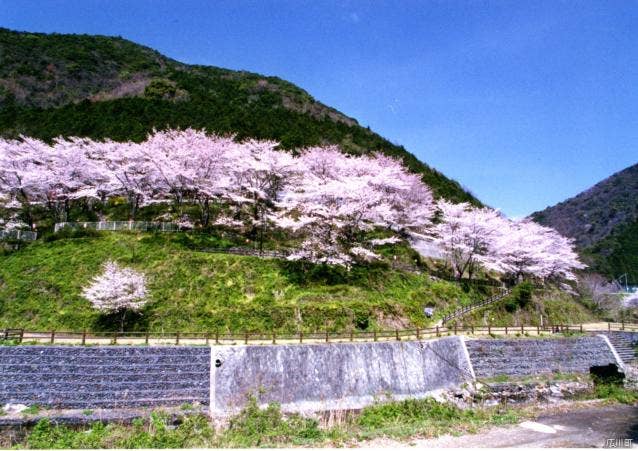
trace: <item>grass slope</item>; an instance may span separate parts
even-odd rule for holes
[[[140,318],[133,318],[126,329],[149,329],[153,331],[269,331],[274,329],[283,331],[346,330],[352,328],[376,328],[405,327],[411,324],[425,325],[422,308],[426,301],[451,308],[456,302],[470,302],[471,296],[449,282],[431,282],[427,276],[390,270],[385,267],[358,267],[349,271],[321,266],[304,268],[301,264],[279,260],[196,252],[190,249],[190,237],[185,234],[149,234],[105,233],[99,236],[35,243],[8,255],[0,256],[0,326],[24,327],[34,329],[113,329],[114,325],[97,314],[80,295],[82,289],[101,269],[102,263],[109,258],[142,271],[147,275],[152,299]]]
[[[82,330],[117,330],[115,318],[99,315],[81,295],[82,288],[98,273],[106,260],[111,259],[144,272],[148,280],[151,298],[141,315],[129,318],[126,330],[213,332],[271,331],[288,332],[325,330],[336,331],[404,328],[432,324],[421,312],[425,305],[436,307],[436,317],[487,295],[474,289],[464,289],[450,282],[431,280],[427,274],[416,274],[393,270],[382,264],[354,267],[350,271],[340,268],[310,265],[282,260],[198,252],[193,247],[226,245],[221,239],[192,234],[111,233],[104,232],[92,237],[39,241],[14,252],[0,256],[0,327],[22,327],[38,330]],[[537,303],[552,322],[578,322],[590,317],[588,313],[570,297],[554,293]],[[523,317],[526,323],[534,323],[538,316],[526,306],[518,316],[497,316],[508,325]],[[474,324],[481,324],[484,320],[478,315]]]
[[[513,293],[513,295],[486,308],[479,309],[460,319],[459,323],[501,326],[512,325],[540,325],[542,315],[544,324],[577,324],[593,321],[597,318],[590,310],[571,295],[556,289],[536,290],[527,301],[523,301]]]

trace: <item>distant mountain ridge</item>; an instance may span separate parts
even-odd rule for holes
[[[614,174],[574,197],[531,215],[535,221],[554,228],[564,235],[573,238],[584,255],[589,258],[594,268],[613,277],[626,273],[631,275],[634,280],[638,280],[638,163]]]
[[[423,174],[423,179],[439,197],[481,205],[480,201],[454,181],[418,160],[415,156],[359,124],[356,120],[316,100],[304,90],[280,78],[207,66],[187,65],[166,57],[154,50],[119,37],[18,32],[0,28],[0,136],[15,137],[22,134],[48,140],[60,135],[142,141],[152,129],[193,127],[224,134],[233,133],[239,138],[251,137],[278,140],[284,148],[296,148],[315,145],[337,144],[346,152],[355,154],[376,151],[401,158],[412,171]]]

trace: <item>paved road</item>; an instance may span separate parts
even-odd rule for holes
[[[493,428],[478,434],[453,437],[448,435],[433,439],[424,440],[419,439],[401,443],[387,440],[372,441],[368,445],[386,447],[471,447],[577,447],[584,448],[605,446],[607,439],[633,439],[633,447],[638,449],[638,406],[614,405],[604,406],[570,408],[564,411],[541,414],[535,421],[527,421],[515,426]]]

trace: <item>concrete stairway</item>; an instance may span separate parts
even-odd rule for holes
[[[635,345],[638,341],[635,337],[635,334],[618,331],[610,331],[603,333],[606,335],[620,357],[625,364],[638,364],[638,357],[634,348]]]
[[[13,347],[0,347],[0,406],[7,403],[36,404],[62,408],[118,408],[156,406],[176,406],[185,403],[199,403],[205,405],[209,404],[210,376],[210,349],[193,347],[79,347],[17,346]]]

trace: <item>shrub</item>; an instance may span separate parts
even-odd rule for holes
[[[221,437],[221,441],[225,446],[240,447],[257,447],[269,444],[277,444],[289,442],[300,443],[311,440],[317,440],[323,436],[316,420],[304,418],[297,415],[291,415],[288,419],[284,419],[278,404],[271,404],[265,409],[260,409],[255,397],[251,397],[245,408],[231,420],[228,428]]]
[[[88,238],[99,237],[103,233],[91,228],[83,228],[67,227],[63,227],[63,228],[54,233],[49,233],[44,235],[42,239],[46,242],[51,242],[63,239]]]
[[[504,307],[507,311],[511,313],[519,309],[523,309],[528,306],[532,299],[533,289],[533,285],[529,282],[526,281],[521,283],[514,288],[509,296],[505,298],[504,303]]]

